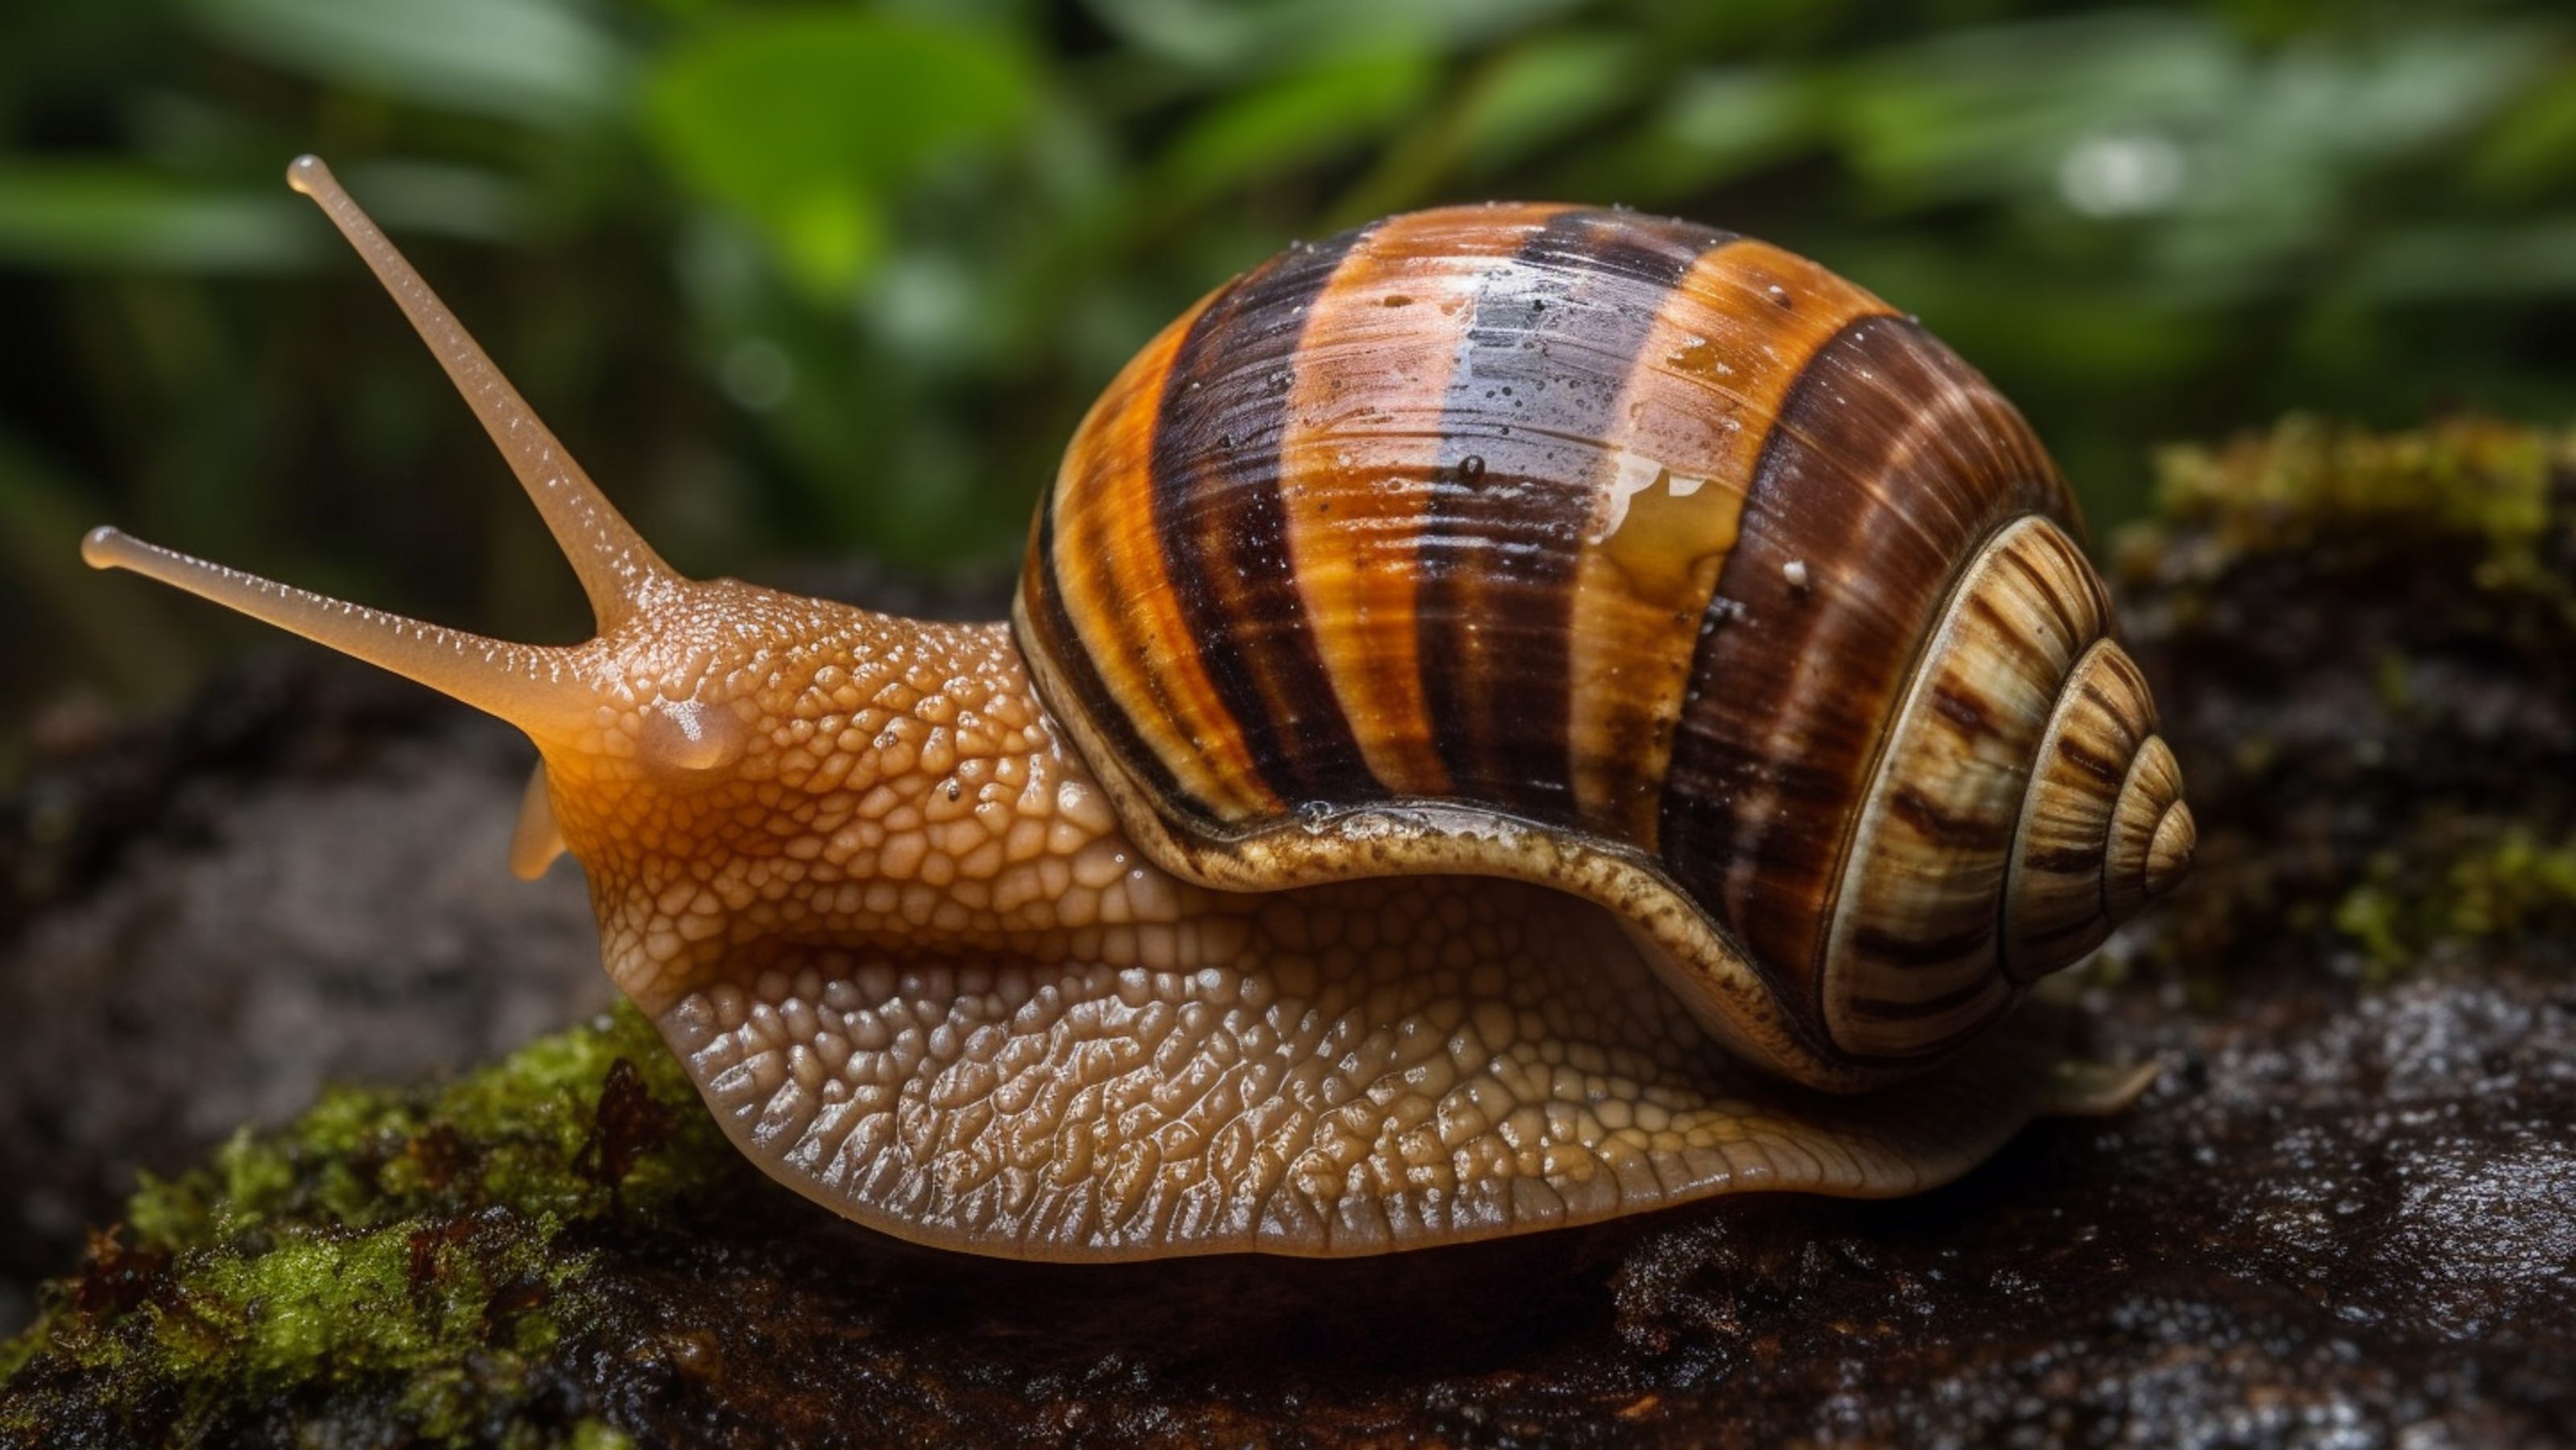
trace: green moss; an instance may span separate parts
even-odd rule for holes
[[[0,1402],[0,1434],[49,1438],[47,1384],[115,1387],[130,1403],[102,1408],[110,1423],[139,1426],[156,1413],[190,1437],[234,1422],[274,1398],[370,1382],[392,1429],[435,1444],[497,1438],[531,1444],[561,1438],[517,1418],[530,1396],[529,1370],[581,1306],[598,1227],[613,1217],[627,1227],[713,1195],[734,1157],[651,1027],[629,1008],[595,1024],[539,1040],[501,1063],[444,1085],[413,1090],[335,1089],[285,1132],[237,1135],[203,1168],[170,1181],[146,1181],[130,1201],[125,1229],[98,1236],[78,1273],[52,1288],[44,1320],[0,1352],[12,1394]],[[591,1425],[572,1444],[623,1444],[610,1429]]]
[[[2366,876],[2348,889],[2332,913],[2335,928],[2362,948],[2375,976],[2391,975],[2438,943],[2492,941],[2576,931],[2576,838],[2549,845],[2524,826],[2510,825],[2470,847],[2440,870],[2411,869],[2403,857],[2387,852],[2372,859]]]
[[[2194,568],[2206,578],[2236,559],[2303,552],[2325,538],[2369,538],[2394,547],[2439,537],[2465,541],[2472,555],[2469,582],[2477,590],[2525,590],[2549,597],[2569,620],[2576,621],[2576,579],[2549,558],[2552,535],[2566,524],[2552,513],[2568,480],[2576,477],[2576,435],[2470,417],[2444,419],[2412,432],[2380,433],[2293,414],[2262,433],[2249,433],[2221,446],[2176,445],[2159,452],[2156,465],[2160,519],[2125,530],[2116,549],[2118,573],[2134,589],[2158,578],[2176,582],[2166,564],[2179,539],[2195,540]]]
[[[2216,449],[2185,445],[2166,449],[2157,457],[2158,494],[2163,513],[2176,521],[2212,523],[2238,552],[2298,547],[2328,527],[2416,524],[2486,539],[2500,560],[2527,556],[2548,529],[2552,469],[2576,466],[2576,440],[2483,418],[2450,418],[2416,431],[2381,435],[2293,414],[2264,433],[2247,435]]]
[[[2455,934],[2471,936],[2517,935],[2563,923],[2576,912],[2576,839],[2545,847],[2524,831],[2511,831],[2489,851],[2456,863],[2450,878],[2449,927]]]
[[[2339,939],[2359,948],[2374,977],[2392,976],[2441,944],[2524,939],[2539,947],[2576,925],[2570,846],[2576,825],[2562,720],[2576,662],[2576,433],[2460,416],[2391,434],[2295,416],[2220,446],[2167,448],[2158,458],[2160,518],[2124,533],[2116,557],[2124,617],[2150,666],[2178,679],[2168,720],[2202,824],[2201,872],[2165,915],[2165,958],[2187,973],[2225,974],[2256,943]]]
[[[2333,926],[2362,948],[2375,978],[2383,978],[2414,955],[2413,947],[2405,940],[2400,928],[2401,919],[2406,913],[2399,898],[2377,883],[2366,882],[2354,885],[2337,904],[2333,913]]]

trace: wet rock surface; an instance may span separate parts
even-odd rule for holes
[[[1001,1264],[913,1248],[823,1217],[723,1149],[673,1066],[631,1016],[540,1043],[453,1087],[336,1094],[291,1133],[233,1144],[202,1172],[118,1206],[124,1163],[177,1172],[230,1120],[209,1110],[154,1139],[131,1113],[76,1133],[63,1082],[97,1060],[40,1040],[109,1029],[6,1016],[11,1167],[51,1163],[78,1220],[127,1229],[22,1257],[55,1274],[41,1331],[0,1354],[0,1442],[109,1445],[180,1436],[220,1443],[1119,1443],[2576,1445],[2576,607],[2576,467],[2559,441],[2464,423],[2380,441],[2294,425],[2233,450],[2169,462],[2169,521],[2120,550],[2125,614],[2158,683],[2204,833],[2198,878],[2170,908],[2114,942],[2085,997],[2101,1055],[2163,1057],[2163,1078],[2121,1119],[2041,1124],[1960,1184],[1897,1203],[1737,1199],[1594,1228],[1365,1262],[1214,1260],[1098,1268]],[[220,875],[251,838],[225,820],[333,817],[304,790],[417,811],[447,771],[497,792],[485,842],[496,870],[517,770],[507,746],[435,717],[362,729],[319,784],[296,747],[215,768],[216,827],[181,851],[156,817],[22,909],[3,989],[32,1004],[55,937],[177,869],[213,871],[241,896],[269,877]],[[472,933],[456,983],[545,974],[555,948],[524,899],[468,924],[407,913],[299,953],[380,974],[442,933]],[[420,1051],[475,1057],[522,1017],[485,1004],[410,1014]],[[171,1081],[245,1073],[239,1023],[156,1037]],[[265,982],[280,965],[227,957],[228,993],[332,992]],[[311,1017],[296,1042],[365,1037],[365,1011]],[[51,996],[113,1022],[115,992]],[[128,955],[87,947],[85,971],[132,970]],[[237,1087],[247,1117],[278,1101]]]
[[[240,1126],[279,1126],[306,1109],[325,1081],[401,1081],[498,1055],[609,1000],[581,883],[570,872],[524,888],[499,867],[527,767],[525,746],[502,727],[435,705],[425,693],[358,668],[281,653],[217,679],[178,720],[110,736],[70,759],[40,764],[0,818],[0,1332],[15,1332],[32,1317],[34,1283],[60,1270],[90,1225],[113,1221],[139,1170],[176,1174]]]

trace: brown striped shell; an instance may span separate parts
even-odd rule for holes
[[[2181,877],[2194,831],[2143,680],[2116,642],[2069,491],[2020,416],[1982,377],[1910,319],[1818,265],[1752,239],[1624,212],[1507,204],[1405,214],[1285,252],[1214,292],[1142,351],[1091,410],[1041,508],[1014,622],[1040,691],[1161,866],[1206,884],[1247,890],[1412,871],[1518,876],[1593,897],[1618,912],[1704,1025],[1757,1062],[1819,1086],[1854,1088],[1925,1068]]]

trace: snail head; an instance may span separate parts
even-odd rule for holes
[[[320,204],[406,314],[504,455],[577,574],[597,619],[596,637],[577,645],[541,646],[497,640],[350,604],[178,553],[102,526],[83,539],[82,555],[92,566],[136,571],[410,678],[509,722],[529,734],[545,760],[523,816],[513,865],[531,876],[567,846],[596,872],[643,848],[683,859],[711,833],[746,830],[732,804],[761,788],[760,756],[774,752],[780,721],[797,717],[800,697],[835,684],[811,642],[883,618],[730,580],[691,581],[670,567],[634,530],[319,159],[306,155],[289,166],[288,183]]]

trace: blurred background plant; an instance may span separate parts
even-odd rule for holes
[[[2453,406],[2564,419],[2576,378],[2576,21],[2562,0],[2437,5],[2225,0],[2142,8],[2026,0],[1058,0],[923,0],[865,6],[683,0],[31,0],[0,19],[0,606],[1,776],[39,709],[167,699],[215,655],[259,637],[210,610],[79,569],[73,543],[96,520],[315,587],[493,632],[560,640],[585,619],[570,579],[460,404],[321,219],[280,181],[293,153],[325,153],[583,459],[684,570],[766,576],[828,558],[1008,571],[1031,504],[1079,412],[1127,355],[1199,292],[1283,243],[1402,207],[1507,194],[1618,202],[1748,230],[1808,253],[1922,315],[2029,411],[2103,527],[2142,506],[2151,444],[2312,409],[2394,424]]]

